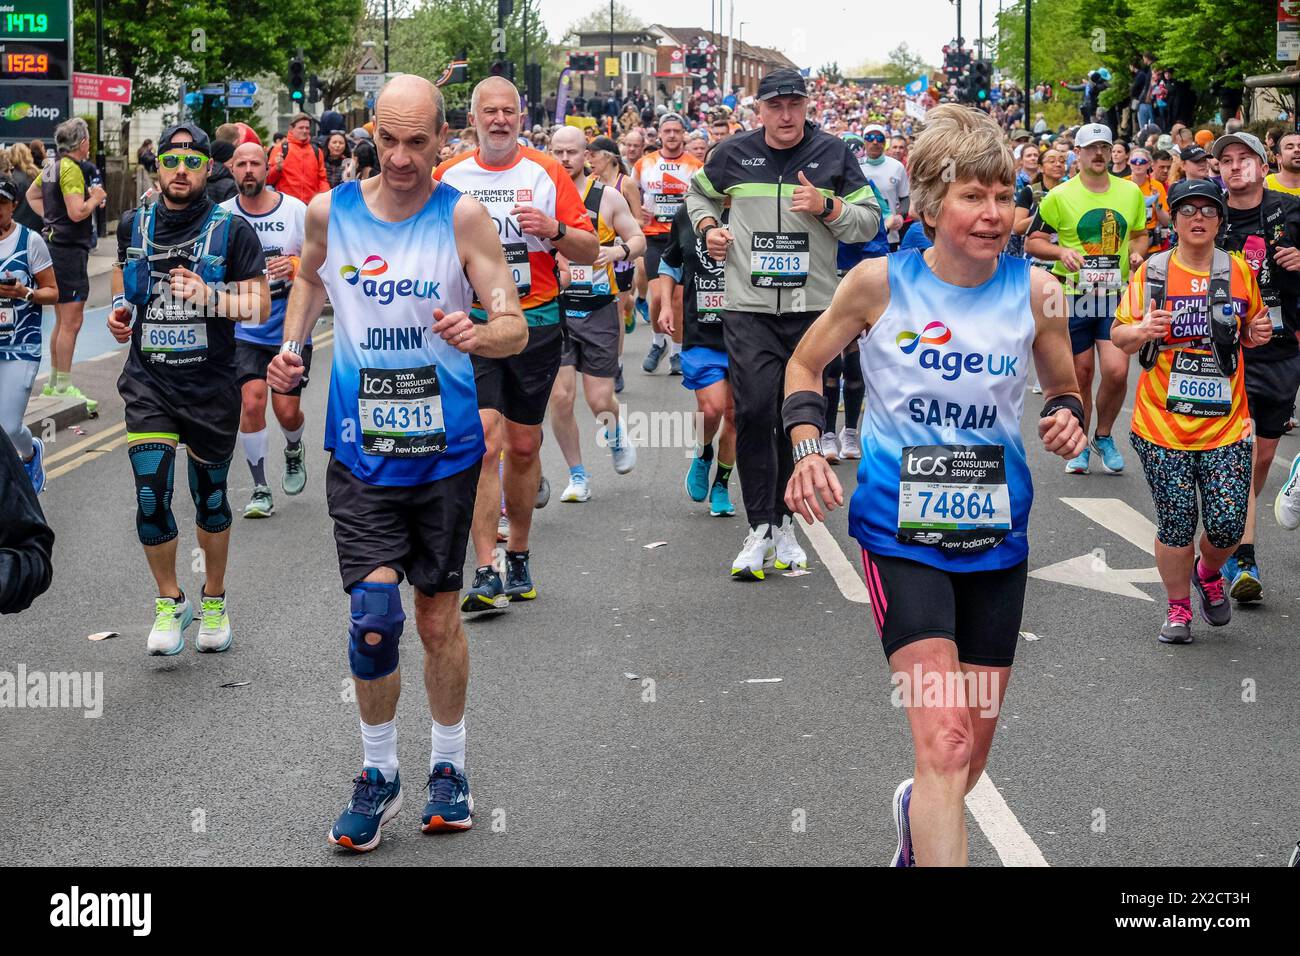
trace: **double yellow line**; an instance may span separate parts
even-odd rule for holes
[[[126,444],[128,440],[126,422],[121,422],[58,451],[46,455],[45,460],[47,480],[57,478]],[[334,335],[333,330],[329,329],[313,339],[313,350],[323,348],[331,343]]]

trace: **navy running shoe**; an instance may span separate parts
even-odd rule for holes
[[[894,867],[915,867],[915,862],[912,847],[909,816],[910,802],[913,780],[909,778],[899,785],[893,797],[893,812],[898,834],[898,847],[890,865]]]
[[[461,602],[461,610],[465,613],[473,613],[482,611],[503,609],[509,605],[500,576],[492,566],[477,568],[473,584],[465,593]]]
[[[354,786],[352,797],[329,833],[329,840],[332,845],[345,847],[356,852],[367,852],[374,849],[380,843],[382,826],[397,815],[403,805],[399,771],[392,782],[388,782],[377,768],[367,767],[353,780]]]
[[[537,592],[531,578],[529,567],[529,551],[516,552],[506,551],[506,579],[504,592],[508,597],[510,601],[521,600],[531,600],[537,598]]]
[[[648,373],[652,373],[656,371],[667,351],[667,345],[652,344],[643,362],[643,370]]]
[[[422,814],[422,831],[426,833],[451,830],[465,830],[471,828],[473,805],[467,775],[457,771],[452,763],[443,761],[435,764],[429,776],[428,785],[429,798]]]

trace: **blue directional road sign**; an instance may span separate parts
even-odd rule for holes
[[[256,82],[252,81],[229,81],[227,84],[227,91],[229,96],[234,97],[252,97],[257,93],[258,89]]]
[[[218,83],[203,86],[201,90],[202,94],[206,96],[220,96],[225,95],[226,91],[224,84]]]
[[[236,95],[232,94],[227,97],[226,107],[231,109],[254,108],[254,96],[250,96]]]

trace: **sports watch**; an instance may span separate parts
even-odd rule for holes
[[[555,242],[564,238],[567,232],[567,225],[561,221],[557,221],[557,232],[554,236],[550,237],[550,242]]]

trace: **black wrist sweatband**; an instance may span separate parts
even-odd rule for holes
[[[785,398],[782,407],[782,415],[784,432],[788,437],[793,428],[802,424],[814,425],[820,434],[825,429],[826,413],[826,399],[822,393],[809,390],[803,390],[794,393]]]
[[[1068,409],[1077,419],[1081,428],[1085,427],[1084,422],[1084,414],[1081,400],[1073,395],[1066,394],[1054,397],[1045,402],[1040,417],[1042,418],[1049,417],[1062,408]]]

